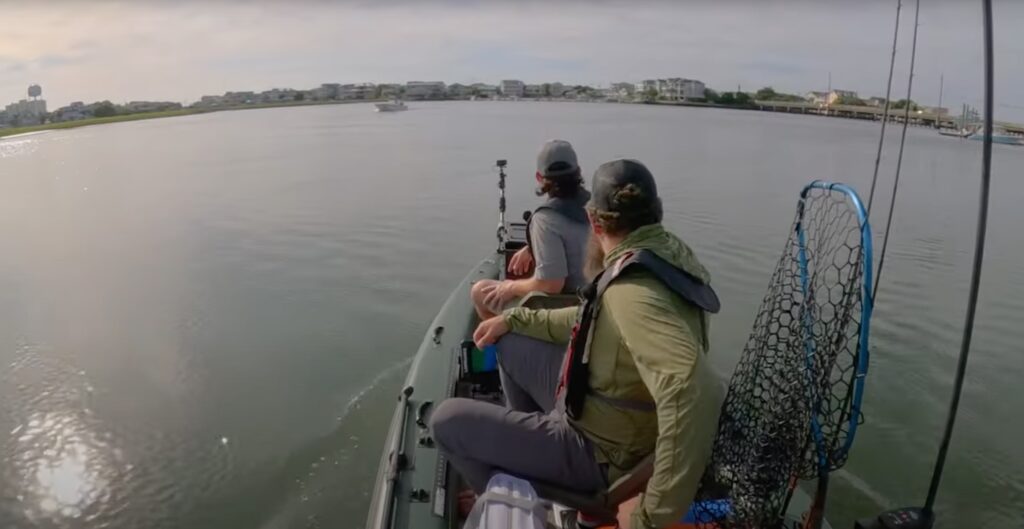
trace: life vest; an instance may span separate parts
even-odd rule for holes
[[[556,394],[556,399],[564,399],[564,408],[570,418],[579,419],[582,413],[585,399],[591,397],[604,401],[616,407],[644,411],[654,411],[653,402],[614,398],[592,391],[589,385],[589,362],[590,348],[594,333],[593,323],[597,319],[602,295],[616,278],[628,269],[639,267],[650,272],[675,293],[706,312],[717,313],[720,309],[720,302],[713,288],[694,276],[664,260],[651,251],[642,249],[627,253],[612,265],[599,273],[589,285],[581,290],[582,305],[577,314]]]
[[[587,222],[587,218],[584,206],[589,199],[590,195],[586,190],[580,189],[575,196],[568,198],[553,197],[549,198],[532,212],[527,220],[526,235],[527,245],[530,250],[531,256],[533,256],[533,248],[531,232],[533,219],[536,214],[542,210],[550,210],[574,222],[583,223]]]

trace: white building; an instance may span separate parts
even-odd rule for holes
[[[498,87],[494,85],[490,85],[483,83],[476,83],[471,86],[471,90],[477,98],[495,98],[498,94]]]
[[[521,97],[524,95],[525,85],[521,80],[502,80],[500,84],[500,91],[503,96],[508,97]]]
[[[551,97],[563,97],[567,89],[563,83],[559,82],[549,83],[549,93]]]
[[[704,99],[705,85],[701,81],[682,78],[670,78],[666,79],[657,79],[656,89],[660,97],[665,99],[676,100]],[[645,81],[645,91],[647,81]]]
[[[611,84],[611,91],[615,97],[622,99],[631,98],[635,92],[635,87],[634,83],[622,82]]]
[[[805,94],[805,99],[809,102],[814,104],[821,105],[827,104],[830,94],[827,92],[812,91]]]
[[[657,92],[658,88],[658,80],[648,79],[636,83],[634,89],[634,93],[642,96],[646,96],[651,90]]]
[[[372,99],[376,97],[377,91],[377,86],[372,83],[362,83],[358,84],[349,84],[339,85],[337,98],[345,100],[357,100]]]
[[[843,90],[833,90],[827,94],[826,103],[830,105],[834,104],[840,99],[859,99],[857,93],[853,91]]]
[[[406,83],[405,92],[406,99],[444,99],[445,91],[446,86],[444,82],[437,81],[437,82],[410,81]]]
[[[704,99],[705,95],[706,87],[704,83],[698,80],[688,79],[683,79],[680,87],[680,91],[682,98],[687,100],[694,99]]]
[[[338,99],[341,85],[336,83],[324,83],[319,87],[311,90],[311,96],[313,100],[329,100]]]
[[[9,104],[5,108],[6,120],[11,124],[17,126],[42,124],[46,117],[46,104],[45,100],[34,99],[32,100],[22,100],[18,102]]]

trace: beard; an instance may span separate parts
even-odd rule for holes
[[[584,275],[588,281],[592,281],[605,267],[604,265],[605,253],[597,237],[591,234],[587,244],[587,249],[584,267]]]

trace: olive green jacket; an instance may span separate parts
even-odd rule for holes
[[[708,363],[708,315],[678,295],[645,269],[629,269],[613,282],[603,294],[590,351],[590,386],[593,391],[613,398],[655,402],[656,412],[622,408],[598,398],[586,398],[580,419],[572,422],[594,444],[598,461],[609,465],[609,479],[613,482],[651,453],[655,453],[654,473],[632,520],[635,528],[663,528],[679,520],[693,499],[711,451],[721,399],[721,389]],[[709,274],[686,244],[659,225],[647,225],[633,232],[605,258],[605,266],[613,265],[628,250],[646,249],[704,281],[709,281]],[[575,320],[577,307],[550,310],[510,309],[504,315],[511,331],[556,343],[568,343]]]

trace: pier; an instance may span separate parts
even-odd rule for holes
[[[805,114],[812,114],[826,116],[880,121],[884,113],[883,108],[879,107],[844,105],[823,105],[807,102],[779,101],[754,101],[756,109],[763,111]],[[946,114],[942,115],[912,110],[909,116],[910,124],[924,126],[948,128],[958,128],[958,117]],[[1024,135],[1024,125],[1005,122],[997,122],[996,126],[1004,129],[1011,134]],[[902,123],[904,119],[904,109],[894,109],[890,108],[889,117],[890,122]]]

